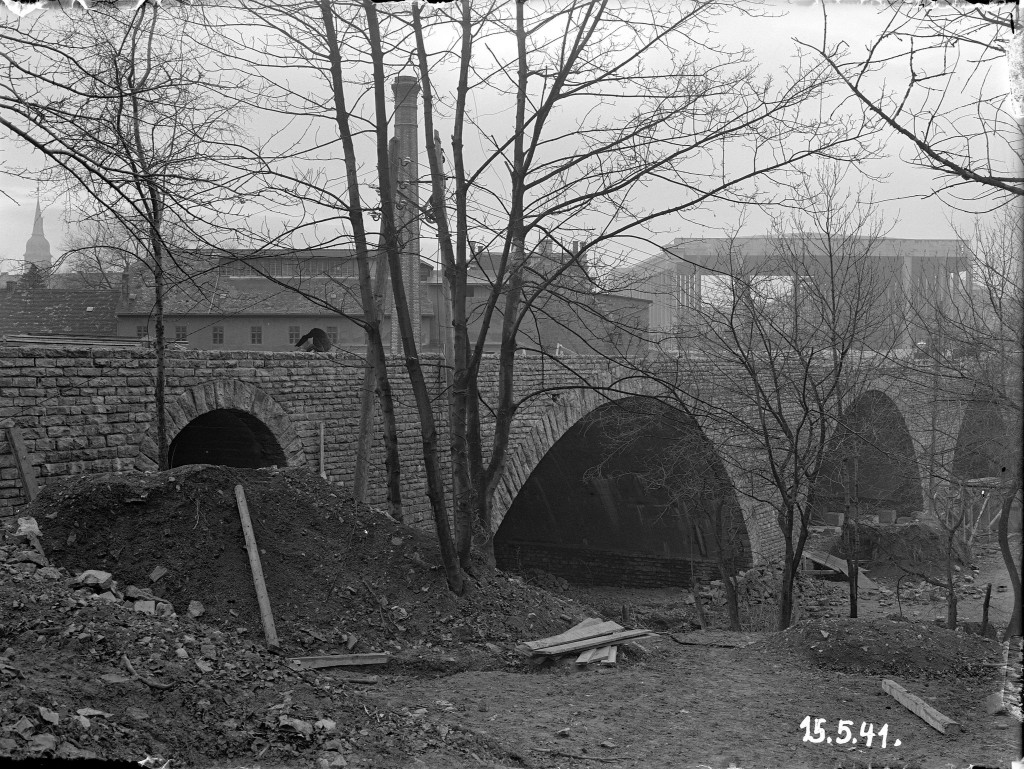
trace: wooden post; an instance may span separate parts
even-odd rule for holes
[[[980,633],[980,635],[984,637],[988,627],[989,613],[990,600],[992,588],[992,584],[988,582],[983,605],[983,615]]]
[[[849,467],[849,457],[844,457],[843,461],[845,514],[843,526],[843,534],[844,546],[847,550],[846,556],[849,591],[849,618],[857,618],[858,609],[857,602],[858,595],[857,582],[857,547],[856,520],[851,516],[851,512],[854,508],[851,502],[851,492],[852,478]]]
[[[323,420],[319,424],[319,436],[320,440],[319,453],[319,471],[322,478],[326,480],[327,478],[325,467],[325,426]]]
[[[11,425],[6,428],[7,439],[18,468],[27,502],[32,502],[38,494],[38,488],[32,463],[18,426]]]
[[[275,647],[279,646],[277,635],[268,594],[266,588],[259,553],[252,526],[243,487],[239,484],[235,486],[235,493],[252,574],[267,642],[269,646]]]

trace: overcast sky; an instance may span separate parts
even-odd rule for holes
[[[954,226],[970,229],[971,216],[948,207],[936,197],[926,198],[936,186],[933,173],[910,166],[905,160],[910,154],[909,148],[897,141],[889,145],[891,157],[870,169],[876,173],[883,171],[890,173],[889,182],[877,186],[875,198],[886,201],[882,209],[888,221],[894,223],[890,236],[916,238],[955,237]],[[751,18],[730,16],[719,21],[716,33],[731,45],[746,45],[753,48],[762,71],[777,71],[790,65],[796,48],[791,38],[820,41],[822,25],[822,7],[816,3],[790,3],[779,0],[764,6],[771,17]],[[17,268],[32,228],[35,199],[35,183],[6,175],[0,178],[2,189],[13,201],[0,195],[0,272]],[[855,51],[861,50],[880,22],[876,3],[829,3],[827,7],[831,38],[844,38]],[[658,228],[675,234],[664,237],[666,243],[675,236],[715,236],[736,223],[739,213],[736,209],[721,205],[696,220],[680,221],[676,230],[669,221]],[[59,254],[66,234],[63,208],[45,188],[42,192],[46,233],[55,256]],[[0,132],[0,161],[28,164],[39,162]],[[743,234],[753,235],[766,232],[768,217],[751,210]],[[1003,88],[1006,74],[994,87]]]

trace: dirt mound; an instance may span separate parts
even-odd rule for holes
[[[929,574],[938,573],[944,570],[949,546],[947,536],[936,528],[920,521],[907,524],[885,525],[869,523],[860,523],[857,528],[858,546],[856,550],[858,559],[870,561],[874,568],[898,567],[911,572]],[[852,539],[852,529],[847,528],[829,550],[831,555],[844,559],[852,555],[855,549]],[[952,553],[955,563],[964,565],[970,563],[970,554],[967,548],[958,538],[952,542]]]
[[[304,469],[246,469],[211,466],[188,466],[161,473],[124,473],[86,476],[48,487],[26,512],[39,521],[45,547],[56,563],[74,573],[91,568],[111,572],[122,588],[130,583],[150,590],[183,614],[194,599],[207,609],[203,620],[230,628],[242,625],[259,635],[262,627],[234,494],[236,483],[245,490],[278,632],[283,644],[336,650],[345,633],[356,633],[362,641],[360,649],[513,641],[561,632],[566,622],[584,618],[577,605],[497,572],[483,570],[469,600],[458,600],[447,590],[432,533],[398,524],[382,513],[354,502],[337,487]],[[167,570],[154,584],[148,577],[157,566]]]
[[[0,756],[121,759],[137,762],[142,756],[162,756],[184,766],[210,766],[220,759],[257,757],[273,765],[375,767],[404,766],[411,752],[434,753],[436,764],[455,766],[472,754],[506,759],[508,754],[497,741],[437,726],[441,713],[413,714],[375,709],[363,686],[351,683],[352,670],[300,673],[289,669],[286,659],[268,652],[262,638],[241,626],[225,632],[188,617],[151,617],[133,611],[130,604],[107,601],[88,588],[76,589],[65,569],[41,568],[26,558],[26,546],[0,536],[0,599],[5,619],[0,625]],[[380,669],[386,679],[393,666]],[[127,657],[137,676],[123,663]]]
[[[811,661],[821,668],[868,675],[910,678],[997,678],[995,663],[1001,661],[1001,648],[998,643],[973,635],[950,631],[932,624],[916,623],[906,621],[853,619],[814,619],[801,622],[737,652],[739,655],[766,658],[779,652],[795,654]]]

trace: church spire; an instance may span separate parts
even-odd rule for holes
[[[51,256],[50,245],[43,232],[43,222],[40,202],[38,196],[32,233],[27,242],[24,258],[26,265],[34,264],[41,269],[48,271],[51,267]]]

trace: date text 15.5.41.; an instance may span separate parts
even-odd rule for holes
[[[855,745],[860,741],[850,728],[854,726],[854,721],[840,720],[837,727],[837,734],[835,738],[826,734],[824,726],[827,720],[823,718],[813,719],[813,728],[811,716],[806,716],[799,726],[805,730],[803,741],[814,743],[824,743],[842,745],[848,744]],[[867,748],[871,748],[873,741],[876,737],[880,739],[882,749],[887,748],[888,724],[883,724],[876,733],[875,725],[867,722],[862,722],[860,727],[859,736],[864,739],[863,745]],[[894,748],[900,746],[901,741],[897,738],[893,743]]]

